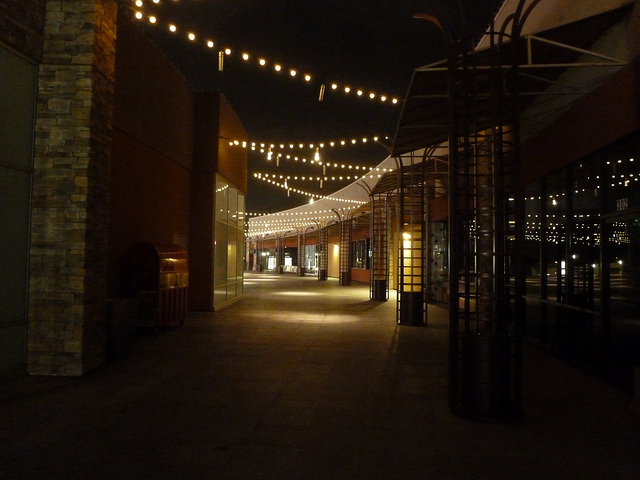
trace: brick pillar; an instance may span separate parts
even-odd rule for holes
[[[39,78],[33,184],[28,323],[28,370],[30,374],[79,375],[105,362],[105,312],[108,191],[115,63],[117,0],[48,0],[47,4],[43,58],[39,68]]]

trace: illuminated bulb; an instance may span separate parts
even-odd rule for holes
[[[208,42],[207,40],[207,44],[208,48],[213,48],[215,44],[214,43],[213,41],[209,40]]]
[[[259,65],[263,66],[266,65],[266,60],[264,58],[260,58],[259,61]]]
[[[189,33],[188,36],[189,40],[194,41],[196,39],[196,35],[193,33]]]
[[[139,20],[143,18],[143,16],[141,12],[136,12],[135,15],[135,17]]]
[[[397,104],[398,103],[398,99],[397,98],[393,98],[392,101],[393,104]]]
[[[356,92],[358,96],[362,96],[363,95],[363,91],[361,90],[357,90],[357,92]]]
[[[155,24],[157,21],[157,20],[155,16],[151,16],[149,17],[149,21],[151,24]]]
[[[338,85],[334,83],[332,85],[331,83],[331,87],[334,91],[335,90],[338,88]]]
[[[386,96],[382,95],[380,98],[380,99],[382,102],[386,102],[387,98]]]
[[[319,148],[316,148],[314,158],[315,161],[319,161],[320,159],[320,157]]]
[[[372,92],[369,94],[369,98],[372,99],[374,99],[376,95],[374,95],[376,94]]]
[[[279,71],[277,72],[281,71],[282,67],[278,64],[277,63],[274,67],[275,71]]]
[[[227,55],[231,55],[231,50],[230,48],[226,48],[224,51],[224,54]]]
[[[174,33],[178,30],[177,29],[176,25],[171,24],[170,26],[169,24],[169,31],[173,33]]]
[[[307,74],[306,74],[304,78],[307,82],[311,81],[311,75]]]
[[[347,86],[347,87],[344,88],[345,93],[349,93],[351,90],[351,88]]]
[[[291,77],[295,77],[297,74],[298,73],[294,70],[290,70],[289,74],[290,74]]]
[[[246,61],[249,60],[249,54],[247,53],[243,53],[242,55],[242,59]]]
[[[143,1],[141,0],[136,0],[135,5],[135,6],[140,7],[144,6],[143,5]]]

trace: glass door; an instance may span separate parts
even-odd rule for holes
[[[625,390],[632,389],[633,365],[640,365],[640,211],[607,218],[605,224],[605,233],[606,237],[603,267],[603,298],[605,302],[604,316],[611,346],[611,371]]]

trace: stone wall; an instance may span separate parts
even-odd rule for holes
[[[105,361],[105,302],[107,243],[107,217],[110,149],[112,129],[117,0],[63,0],[47,2],[42,61],[40,66],[33,184],[29,308],[28,372],[32,374],[80,375]]]
[[[37,62],[42,59],[43,31],[45,16],[45,8],[46,0],[0,0],[0,42],[4,43],[21,54]]]

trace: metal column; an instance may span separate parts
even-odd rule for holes
[[[371,207],[371,250],[372,248],[370,299],[378,301],[385,301],[388,299],[389,283],[389,255],[388,251],[389,241],[389,217],[388,213],[389,205],[389,192],[378,193],[370,196]]]
[[[317,249],[318,259],[318,280],[322,281],[326,281],[328,277],[328,248],[329,246],[328,241],[329,235],[328,226],[323,226],[318,229],[319,240]]]
[[[399,171],[399,184],[398,243],[398,264],[397,275],[398,287],[396,320],[398,324],[418,326],[426,324],[426,305],[425,290],[427,261],[426,260],[426,206],[425,163],[420,156],[412,155],[408,159],[408,164],[403,163],[402,167]]]
[[[339,275],[340,275],[339,280],[340,285],[351,285],[351,250],[352,228],[352,217],[347,215],[346,218],[342,218],[339,227]]]

